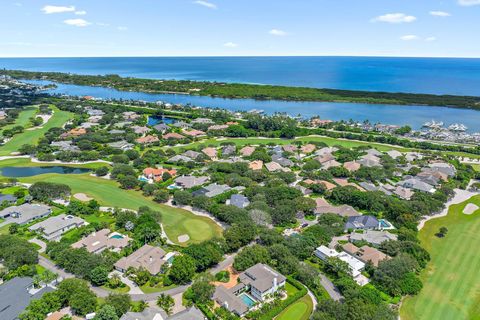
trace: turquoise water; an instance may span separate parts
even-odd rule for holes
[[[112,236],[109,238],[116,239],[122,239],[125,237],[119,234],[116,234]]]
[[[239,296],[246,305],[250,308],[254,306],[256,302],[247,294],[245,293],[243,293],[240,295]]]
[[[465,95],[480,95],[480,59],[424,58],[366,57],[181,57],[123,57],[115,58],[0,58],[0,68],[28,70],[33,71],[53,71],[86,74],[117,74],[125,76],[161,79],[182,79],[282,85],[340,89],[349,89],[373,91],[402,92]]]
[[[161,101],[177,104],[190,104],[203,107],[222,108],[234,111],[242,110],[247,111],[253,109],[263,110],[267,113],[284,112],[294,116],[299,114],[304,117],[310,117],[318,115],[323,119],[340,120],[352,120],[361,121],[368,120],[373,123],[380,122],[385,124],[402,125],[409,125],[416,129],[420,129],[424,123],[433,119],[437,121],[443,121],[447,126],[454,123],[463,123],[468,127],[470,132],[480,132],[480,112],[474,110],[424,106],[408,106],[348,103],[306,102],[242,99],[232,99],[214,98],[206,96],[194,96],[178,94],[153,94],[138,92],[119,91],[111,88],[58,84],[57,88],[47,91],[53,94],[80,96],[90,95],[98,98],[109,99],[140,100],[152,102]],[[39,84],[47,84],[52,83],[47,81],[27,81]]]

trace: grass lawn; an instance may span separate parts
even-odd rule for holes
[[[22,112],[20,112],[17,118],[14,123],[10,124],[7,125],[1,128],[2,131],[11,129],[16,126],[28,127],[31,126],[30,122],[30,118],[34,116],[37,112],[39,107],[33,106],[30,107],[26,107]]]
[[[308,294],[291,305],[280,313],[275,319],[278,320],[308,320],[313,310],[313,302]]]
[[[0,156],[5,156],[9,155],[13,152],[16,152],[22,145],[27,144],[37,144],[39,139],[50,129],[56,127],[60,127],[70,119],[73,118],[73,114],[69,112],[59,110],[58,108],[52,106],[54,113],[47,123],[40,128],[35,130],[25,130],[24,132],[14,136],[13,138],[4,145],[0,147]]]
[[[221,236],[222,229],[209,218],[197,216],[188,211],[159,204],[143,196],[140,192],[120,189],[115,181],[93,177],[88,174],[74,174],[72,175],[48,174],[31,177],[19,178],[20,181],[26,183],[33,183],[39,181],[43,181],[67,184],[72,188],[72,193],[84,193],[94,198],[103,206],[124,208],[136,210],[141,206],[148,206],[155,210],[162,211],[163,225],[168,236],[173,242],[178,242],[178,236],[185,234],[190,235],[190,241],[183,244],[195,243]]]
[[[447,216],[429,221],[419,234],[422,246],[428,250],[432,259],[421,275],[424,287],[418,296],[405,298],[400,311],[402,320],[443,319],[453,320],[458,319],[465,319],[476,320],[480,319],[480,256],[477,249],[480,245],[480,210],[469,216],[462,213],[467,203],[473,203],[480,207],[480,196],[476,196],[461,204],[451,206]],[[434,235],[444,226],[448,227],[448,234],[443,238],[439,238]]]
[[[101,286],[101,288],[102,288],[113,293],[128,293],[130,291],[130,287],[126,286],[125,287],[121,287],[114,289],[112,289],[105,285]]]
[[[480,171],[480,164],[472,164],[472,166],[476,171]]]
[[[146,294],[161,292],[174,288],[176,285],[165,286],[159,287],[151,287],[148,282],[147,284],[144,285],[139,288]]]
[[[291,296],[295,294],[299,291],[298,289],[288,282],[286,282],[285,286],[285,290],[288,296]]]

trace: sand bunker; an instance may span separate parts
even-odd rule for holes
[[[86,194],[82,193],[78,193],[74,195],[74,198],[78,199],[76,200],[85,201],[89,201],[94,199],[92,198],[87,196]]]
[[[470,215],[477,211],[479,208],[478,206],[472,203],[470,203],[466,205],[463,211],[464,214]]]
[[[178,236],[178,242],[183,243],[184,243],[190,240],[190,239],[189,235],[186,234]]]

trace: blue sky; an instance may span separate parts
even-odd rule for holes
[[[47,56],[234,56],[257,55],[328,55],[480,57],[480,42],[477,37],[480,27],[480,0],[133,0],[45,0],[1,0],[0,5],[0,57]]]

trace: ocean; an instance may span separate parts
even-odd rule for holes
[[[68,72],[82,74],[117,74],[124,76],[160,79],[197,80],[310,87],[375,91],[421,93],[463,95],[480,95],[480,59],[424,58],[358,57],[133,57],[116,58],[0,58],[0,68],[36,71],[47,71]]]

